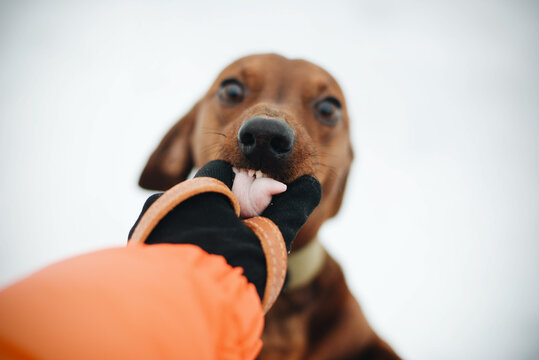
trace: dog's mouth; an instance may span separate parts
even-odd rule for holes
[[[269,176],[261,171],[262,170],[247,169],[243,169],[233,168],[234,173],[237,174],[240,172],[247,172],[247,175],[252,178],[258,179],[263,178],[267,178],[271,176]]]
[[[282,160],[262,159],[253,160],[245,158],[245,156],[238,152],[236,156],[232,156],[228,161],[237,169],[247,170],[249,176],[253,176],[255,178],[271,178],[281,182],[287,183],[293,180],[289,159]],[[228,157],[222,156],[226,159]]]
[[[279,194],[286,191],[287,187],[283,182],[276,180],[259,170],[247,169],[239,169],[234,166],[233,170],[235,174],[232,191],[238,200],[240,205],[240,216],[244,218],[248,218],[261,215],[270,203],[273,195]]]

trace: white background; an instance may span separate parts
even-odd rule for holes
[[[2,2],[0,9],[0,283],[1,287],[59,259],[99,248],[124,245],[128,231],[148,194],[135,185],[146,159],[164,133],[201,96],[224,65],[245,54],[275,51],[287,56],[306,58],[328,69],[342,85],[350,108],[356,159],[341,215],[322,228],[322,240],[343,266],[350,285],[375,329],[404,357],[414,359],[539,359],[539,146],[539,3],[532,1],[381,1],[228,2],[118,1],[89,2],[23,1]]]

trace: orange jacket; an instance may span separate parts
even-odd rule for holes
[[[178,245],[163,244],[132,246],[99,251],[60,262],[44,269],[0,292],[0,359],[253,359],[258,353],[262,344],[260,338],[263,328],[263,311],[255,287],[242,276],[242,268],[231,268],[223,257],[209,254],[194,245]]]

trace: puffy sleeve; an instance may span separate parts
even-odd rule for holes
[[[263,328],[263,311],[255,288],[242,274],[242,269],[230,267],[222,256],[208,254],[194,245],[159,244],[134,246],[104,250],[69,259],[50,266],[11,286],[0,292],[0,358],[15,359],[237,359],[254,359],[262,346],[260,338]]]

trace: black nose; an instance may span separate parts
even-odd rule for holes
[[[273,162],[284,159],[290,155],[293,149],[295,142],[295,134],[293,130],[283,119],[276,118],[254,117],[244,122],[238,132],[238,144],[240,149],[247,158],[255,163],[259,166],[266,161]]]

